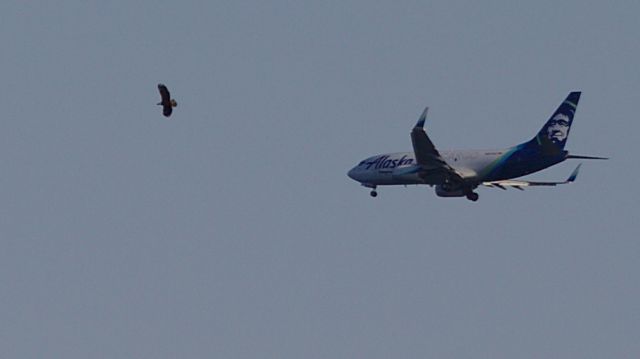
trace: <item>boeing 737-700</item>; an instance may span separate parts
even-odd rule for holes
[[[571,92],[534,138],[529,141],[506,149],[486,150],[466,150],[438,151],[424,130],[428,107],[423,112],[411,133],[413,152],[390,153],[373,156],[362,161],[348,172],[348,176],[366,187],[371,188],[370,196],[377,197],[376,187],[383,185],[413,185],[423,184],[435,186],[435,193],[441,197],[465,197],[472,201],[477,201],[479,196],[474,191],[479,185],[503,189],[510,187],[520,189],[530,186],[551,186],[574,182],[580,168],[579,164],[567,180],[556,182],[539,182],[513,179],[539,171],[569,159],[608,159],[600,157],[572,155],[564,149],[580,96],[581,92]]]

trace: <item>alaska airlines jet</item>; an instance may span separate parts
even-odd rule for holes
[[[370,196],[377,197],[376,187],[383,185],[414,185],[423,184],[435,186],[435,193],[441,197],[465,197],[472,201],[477,201],[480,196],[473,190],[481,185],[505,190],[509,187],[521,190],[530,186],[552,186],[574,182],[580,167],[580,163],[566,181],[554,182],[538,182],[512,179],[539,171],[569,159],[608,159],[601,157],[571,155],[564,149],[581,93],[572,91],[534,138],[529,141],[506,149],[438,151],[424,130],[428,107],[423,112],[411,133],[413,152],[391,153],[372,156],[362,161],[348,172],[348,176],[371,190]]]

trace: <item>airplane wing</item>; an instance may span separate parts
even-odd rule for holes
[[[424,125],[428,110],[428,106],[423,112],[415,126],[411,132],[411,136],[415,157],[417,162],[422,168],[420,176],[428,182],[463,181],[462,177],[444,160],[431,141],[424,130]]]
[[[567,180],[558,182],[539,182],[533,181],[511,180],[503,180],[499,181],[483,182],[482,185],[489,187],[496,187],[505,190],[509,187],[514,188],[521,190],[524,190],[524,187],[537,186],[554,186],[574,182],[578,174],[581,164],[579,164],[569,177]]]

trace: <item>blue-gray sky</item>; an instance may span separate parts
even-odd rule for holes
[[[0,4],[1,73],[0,196],[0,353],[6,358],[205,358],[484,358],[637,358],[640,354],[640,299],[638,223],[638,108],[640,89],[637,2],[539,1],[535,2],[375,1],[77,1],[53,2],[5,1]],[[371,154],[412,149],[408,133],[425,105],[431,106],[426,129],[439,149],[503,147],[529,140],[571,90],[583,91],[567,148],[578,154],[612,156],[611,161],[585,162],[575,185],[524,191],[480,190],[480,202],[438,198],[429,187],[382,188],[376,200],[346,176],[347,169]],[[179,105],[170,121],[161,116],[156,84],[167,83]],[[531,177],[545,180],[565,179],[578,162],[564,163]]]

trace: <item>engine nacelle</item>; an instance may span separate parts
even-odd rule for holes
[[[440,185],[436,185],[435,188],[436,195],[440,197],[462,197],[466,196],[466,195],[461,188],[455,188],[451,189],[446,187],[447,186]]]

